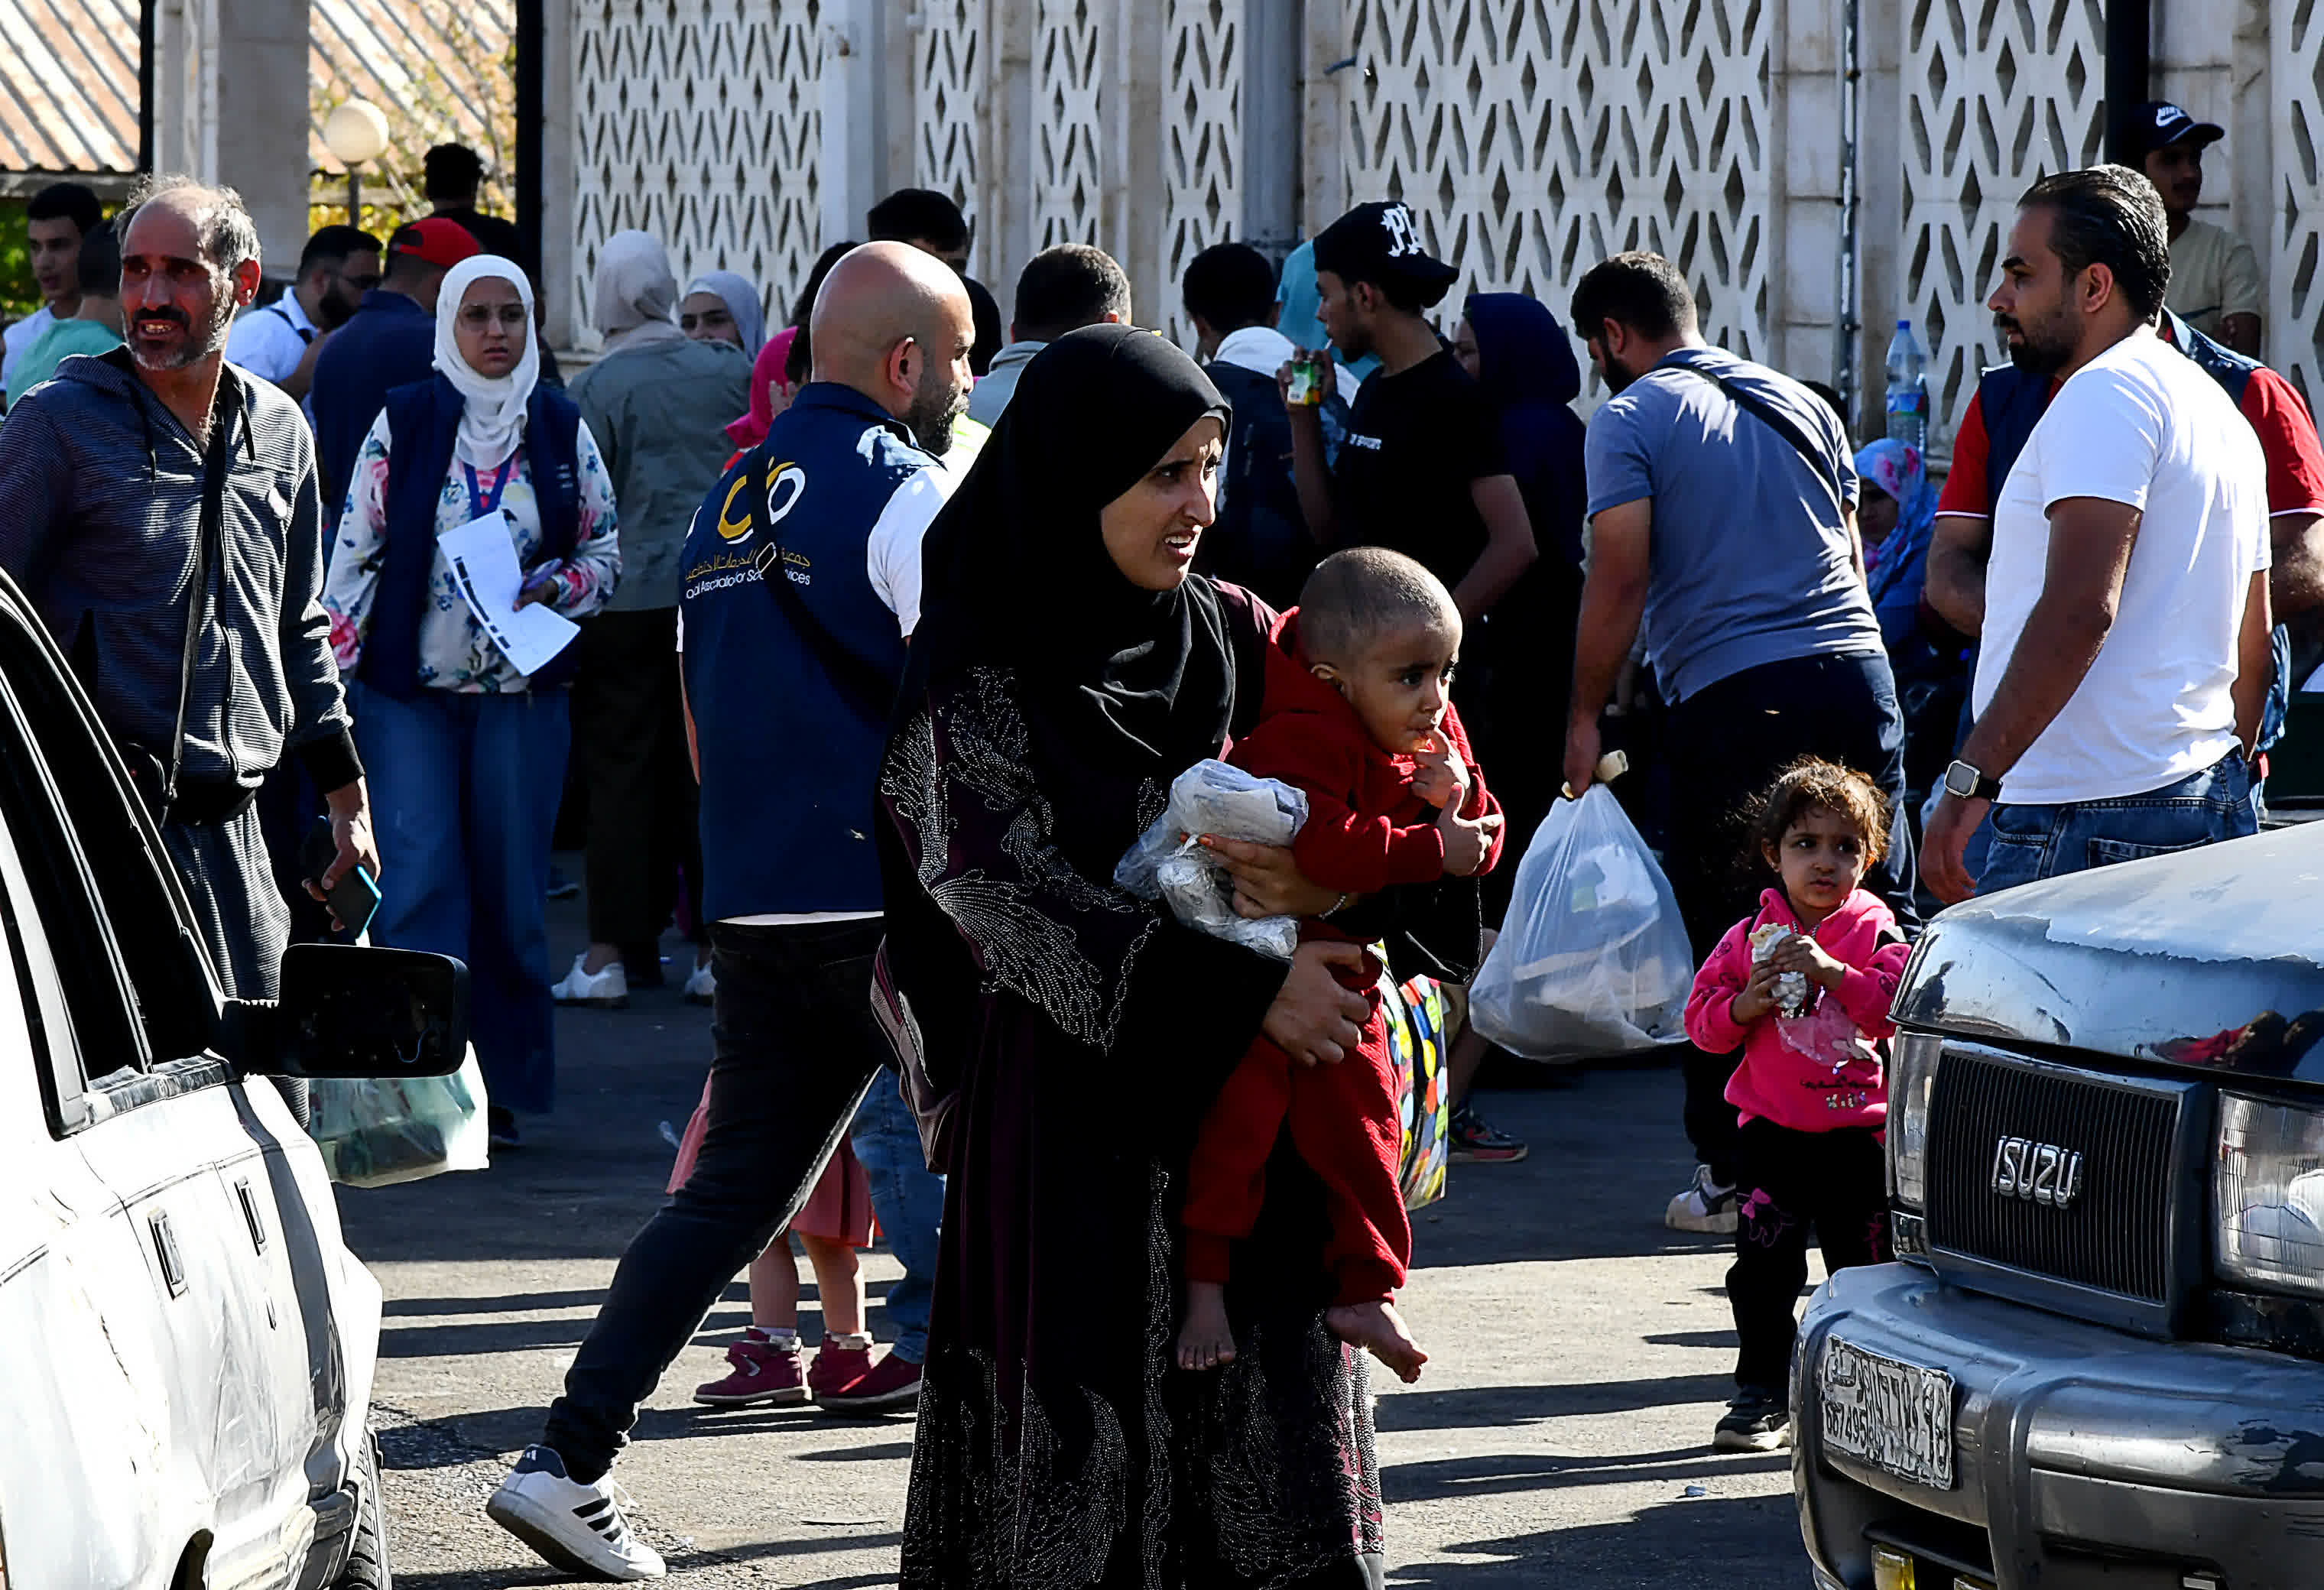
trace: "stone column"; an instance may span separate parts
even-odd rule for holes
[[[820,83],[822,146],[818,171],[822,237],[833,240],[861,235],[866,212],[878,199],[882,133],[881,57],[884,54],[885,32],[875,12],[875,0],[826,0],[820,15],[823,31]]]
[[[1345,84],[1351,72],[1361,72],[1360,64],[1347,64],[1353,54],[1347,0],[1306,0],[1304,6],[1303,130],[1298,212],[1309,240],[1349,208],[1350,195],[1343,152]]]
[[[1165,141],[1162,109],[1164,7],[1151,0],[1125,0],[1109,20],[1115,73],[1104,97],[1109,111],[1101,152],[1102,197],[1099,234],[1102,244],[1123,268],[1132,284],[1133,311],[1144,325],[1163,325],[1178,301],[1164,262],[1164,223],[1167,209],[1162,155]]]
[[[561,350],[576,349],[587,328],[589,296],[577,268],[578,188],[574,56],[578,0],[545,0],[543,6],[542,74],[545,122],[540,133],[541,175],[541,234],[540,289],[546,317],[545,336],[549,346]]]
[[[237,188],[255,220],[268,275],[288,280],[309,234],[309,64],[310,20],[309,0],[216,0],[215,51],[201,66],[215,79],[214,169],[191,174]]]
[[[1767,113],[1774,133],[1768,163],[1768,210],[1773,230],[1766,345],[1767,363],[1798,376],[1831,381],[1836,374],[1835,339],[1840,317],[1856,313],[1856,306],[1838,304],[1842,247],[1841,170],[1841,32],[1835,7],[1793,5],[1783,8],[1774,47],[1775,69]],[[1869,201],[1872,188],[1861,179],[1877,152],[1858,149],[1858,195]],[[1859,238],[1880,228],[1860,224]],[[1868,132],[1875,116],[1865,115],[1860,124]]]
[[[1905,98],[1901,73],[1905,43],[1903,9],[1871,0],[1858,0],[1858,104],[1857,268],[1858,302],[1843,308],[1861,322],[1855,352],[1858,434],[1869,438],[1886,436],[1886,353],[1896,318],[1914,317],[1916,335],[1934,360],[1933,338],[1910,304],[1905,276],[1903,134]],[[1951,435],[1939,435],[1939,415],[1930,415],[1930,446],[1950,455]],[[1931,364],[1932,407],[1937,372]]]

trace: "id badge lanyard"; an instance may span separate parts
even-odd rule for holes
[[[497,510],[507,485],[512,476],[516,456],[513,453],[493,472],[488,488],[482,483],[474,466],[464,463],[462,466],[471,510],[471,519],[482,519]]]

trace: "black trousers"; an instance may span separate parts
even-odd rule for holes
[[[1738,1135],[1738,1223],[1736,1260],[1727,1274],[1727,1290],[1740,1343],[1736,1374],[1738,1389],[1782,1397],[1786,1390],[1796,1331],[1794,1308],[1807,1276],[1806,1243],[1812,1224],[1829,1272],[1890,1258],[1883,1149],[1879,1136],[1868,1126],[1809,1134],[1754,1118]]]
[[[1893,808],[1888,849],[1863,886],[1884,899],[1908,931],[1917,927],[1911,832],[1904,805],[1904,730],[1894,683],[1886,657],[1875,656],[1802,657],[1750,668],[1709,685],[1669,710],[1664,740],[1671,777],[1671,813],[1666,869],[1697,961],[1708,956],[1722,934],[1756,910],[1759,892],[1777,881],[1748,839],[1754,807],[1781,768],[1803,756],[1823,757],[1866,774],[1886,795]],[[1686,1087],[1685,1128],[1698,1157],[1721,1186],[1734,1183],[1735,1110],[1722,1097],[1740,1052],[1711,1055],[1690,1046],[1682,1058]]]
[[[1581,571],[1545,560],[1536,564],[1464,646],[1455,687],[1457,702],[1487,784],[1503,808],[1506,834],[1501,859],[1482,884],[1484,922],[1498,927],[1510,905],[1517,868],[1536,830],[1554,802],[1563,780],[1563,739],[1581,593]]]
[[[643,1402],[727,1286],[798,1214],[881,1063],[887,1046],[871,1012],[872,962],[883,929],[878,917],[846,922],[760,927],[715,924],[712,933],[715,988],[707,1130],[692,1175],[631,1242],[548,1420],[543,1442],[558,1452],[575,1480],[591,1483],[611,1467]]]
[[[669,922],[681,879],[698,914],[701,880],[696,791],[686,745],[674,608],[603,613],[583,621],[572,700],[574,745],[586,783],[588,817],[586,866],[589,931],[592,941],[625,947],[652,944]]]

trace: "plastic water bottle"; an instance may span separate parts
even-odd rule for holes
[[[1909,320],[1900,319],[1886,354],[1886,437],[1905,442],[1925,453],[1929,406],[1925,353],[1914,336]]]

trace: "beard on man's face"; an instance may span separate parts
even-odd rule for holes
[[[2071,359],[2077,344],[2076,329],[2066,311],[2026,315],[1995,315],[1996,331],[2004,334],[2004,343],[2013,366],[2021,372],[2040,376],[2055,375]],[[2015,329],[2019,335],[2019,340],[2011,343],[2005,334]]]
[[[1635,373],[1623,364],[1618,356],[1601,349],[1599,358],[1599,373],[1609,394],[1618,394],[1636,379]]]
[[[180,371],[223,351],[236,306],[230,292],[217,291],[209,299],[205,324],[197,331],[193,317],[180,307],[142,308],[126,314],[127,341],[134,359],[143,367],[159,371]],[[175,332],[151,335],[141,333],[141,326],[167,322],[178,327]]]
[[[967,411],[968,390],[952,384],[949,370],[930,368],[924,372],[910,406],[901,418],[923,450],[934,456],[944,457],[953,446],[954,423]]]

